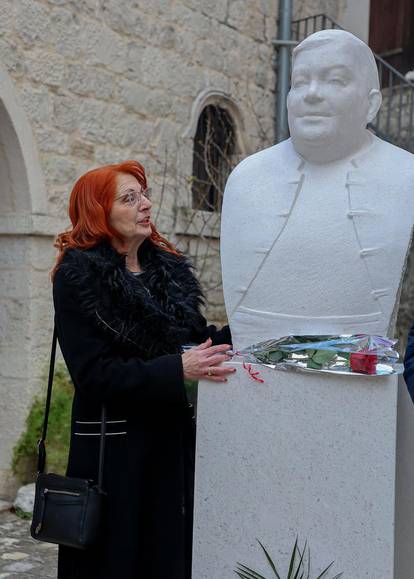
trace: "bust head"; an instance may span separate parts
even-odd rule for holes
[[[365,126],[375,118],[381,103],[381,96],[377,68],[373,54],[366,44],[350,33],[339,30],[326,30],[310,35],[293,50],[292,76],[291,89],[288,96],[288,112],[289,126],[294,147],[305,159],[317,163],[325,163],[343,158],[363,148],[370,138]]]

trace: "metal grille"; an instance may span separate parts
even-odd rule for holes
[[[192,184],[193,204],[193,209],[197,209],[209,211],[220,211],[225,183],[232,167],[232,160],[234,155],[235,139],[233,124],[227,111],[215,105],[208,105],[202,112],[199,119],[194,143]]]

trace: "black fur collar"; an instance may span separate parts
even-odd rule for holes
[[[118,253],[110,244],[105,242],[86,250],[67,250],[60,266],[68,278],[79,290],[80,307],[106,334],[111,340],[123,344],[123,348],[131,349],[146,360],[163,354],[180,352],[180,345],[192,340],[194,333],[201,329],[205,322],[199,307],[204,303],[200,286],[193,274],[191,266],[186,258],[176,256],[165,251],[146,240],[139,249],[139,260],[143,270],[142,274],[135,276],[126,268],[125,256]]]

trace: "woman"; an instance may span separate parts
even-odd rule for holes
[[[218,331],[206,323],[199,310],[203,296],[188,262],[157,231],[151,221],[151,206],[144,169],[136,160],[89,171],[78,180],[71,194],[69,212],[73,228],[57,237],[58,259],[53,273],[55,317],[60,347],[75,386],[68,471],[69,476],[97,479],[101,404],[107,405],[107,432],[105,454],[104,488],[107,493],[106,518],[99,543],[87,551],[59,547],[58,579],[188,579],[191,575],[192,504],[194,457],[193,417],[186,397],[184,381],[206,378],[214,382],[225,382],[227,374],[235,370],[220,364],[230,358],[224,353],[231,347],[228,327]],[[200,343],[182,353],[182,344]]]
[[[408,336],[407,345],[404,360],[404,378],[410,395],[413,402],[414,402],[414,324],[410,330]]]

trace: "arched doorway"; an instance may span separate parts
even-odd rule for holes
[[[18,98],[12,82],[4,68],[0,64],[0,430],[0,498],[12,498],[16,483],[11,473],[12,450],[24,426],[27,410],[34,394],[33,351],[33,298],[34,285],[33,272],[33,251],[34,243],[32,223],[33,215],[44,215],[47,209],[43,181],[30,126],[23,110],[18,103]]]

